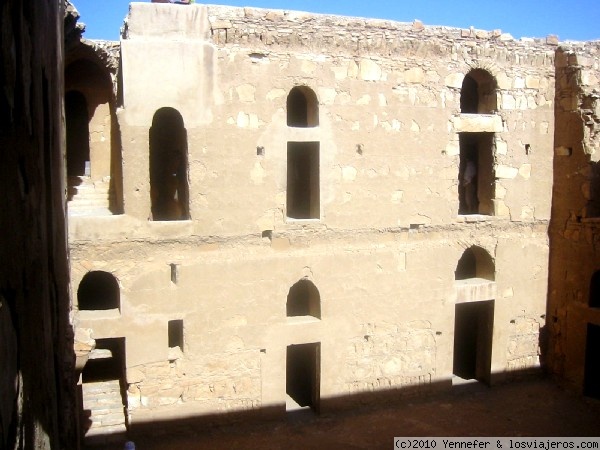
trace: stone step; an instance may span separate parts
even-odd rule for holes
[[[89,412],[90,415],[88,419],[90,426],[86,433],[85,439],[86,443],[90,443],[90,439],[102,439],[117,434],[126,432],[125,417],[125,413],[119,380],[108,380],[108,381],[84,383],[82,386],[83,404],[83,409]],[[99,352],[97,356],[104,356],[103,352]]]
[[[74,199],[67,203],[70,207],[75,208],[83,208],[104,207],[109,207],[110,203],[110,199]]]
[[[94,196],[107,196],[111,195],[111,193],[108,188],[106,189],[102,188],[100,189],[91,188],[87,189],[76,189],[75,188],[74,197],[85,196],[83,197]]]
[[[90,208],[81,208],[69,209],[69,216],[77,217],[84,216],[112,216],[113,214],[107,207],[101,208]]]

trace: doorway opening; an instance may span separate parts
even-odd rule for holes
[[[122,433],[126,431],[127,421],[126,403],[127,399],[125,369],[125,338],[107,338],[105,339],[97,339],[95,349],[90,352],[88,360],[82,372],[81,400],[82,408],[81,424],[83,433],[87,439],[99,434]]]
[[[495,196],[494,159],[493,153],[494,133],[459,133],[460,154],[458,190],[459,198],[459,209],[458,214],[465,215],[477,214],[492,215],[494,210],[493,200]]]
[[[593,398],[600,399],[600,358],[598,355],[600,347],[600,326],[588,323],[587,331],[585,357],[584,380],[584,395]]]
[[[67,177],[84,176],[89,176],[90,153],[89,118],[88,105],[85,97],[80,91],[70,91],[65,94],[65,117],[66,139],[66,151],[67,173]]]
[[[286,362],[286,411],[290,412],[302,410],[308,410],[318,414],[320,401],[320,343],[306,343],[308,344],[291,345],[287,347]]]
[[[454,353],[453,358],[453,375],[466,380],[476,380],[489,385],[491,380],[491,365],[493,330],[494,300],[460,303],[455,305]]]

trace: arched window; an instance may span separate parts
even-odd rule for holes
[[[67,173],[68,176],[85,176],[86,162],[90,162],[89,125],[89,117],[87,101],[84,95],[78,91],[68,91],[65,96],[66,145]]]
[[[150,135],[150,184],[152,220],[160,221],[185,220],[189,218],[188,184],[187,175],[187,134],[182,117],[177,110],[170,108],[160,108],[154,115]]]
[[[120,308],[120,292],[118,283],[116,279],[112,274],[102,271],[91,271],[86,274],[81,281],[78,288],[77,295],[79,310],[107,310]]]
[[[493,76],[485,70],[481,69],[473,69],[464,78],[461,91],[460,103],[461,113],[470,114],[493,114],[497,109],[497,83]]]
[[[465,250],[458,262],[455,273],[455,280],[463,280],[473,278],[479,278],[486,279],[491,281],[495,281],[495,268],[493,260],[487,251],[477,246],[473,246]]]
[[[302,279],[293,285],[290,289],[288,294],[286,307],[287,317],[304,316],[311,316],[321,319],[320,295],[315,285],[309,279]]]
[[[316,95],[313,90],[305,86],[297,86],[290,90],[287,99],[287,125],[291,127],[315,127],[319,125],[319,118],[318,101]]]
[[[589,302],[589,306],[595,308],[600,307],[600,269],[592,275],[590,283]]]

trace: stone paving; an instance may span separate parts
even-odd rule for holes
[[[535,379],[489,388],[479,384],[457,385],[447,393],[418,397],[408,397],[401,403],[387,407],[357,409],[334,415],[326,414],[319,417],[298,418],[288,415],[287,419],[254,425],[244,424],[224,426],[204,427],[189,425],[175,432],[157,427],[152,435],[129,435],[138,449],[150,450],[210,449],[392,449],[394,436],[600,436],[600,401],[585,398],[563,389],[546,379]],[[91,448],[121,448],[112,446]]]

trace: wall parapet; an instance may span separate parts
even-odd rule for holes
[[[282,49],[338,56],[362,56],[406,58],[415,55],[422,57],[438,57],[450,55],[453,60],[486,58],[497,61],[501,65],[512,64],[537,67],[553,67],[555,49],[558,42],[555,36],[516,39],[500,30],[489,31],[472,28],[466,29],[443,26],[428,26],[417,20],[408,23],[386,20],[328,15],[285,10],[195,4],[184,7],[174,5],[151,3],[132,3],[123,34],[123,39],[175,39],[208,40],[219,46],[236,45],[255,49],[263,47],[265,51]]]
[[[283,10],[273,10],[254,8],[238,8],[212,5],[207,7],[212,39],[218,45],[262,45],[266,48],[293,48],[319,53],[330,53],[392,57],[404,57],[408,55],[431,56],[451,55],[455,60],[460,53],[472,58],[488,57],[503,63],[509,62],[532,66],[552,66],[554,62],[555,37],[516,40],[510,35],[499,30],[488,31],[471,28],[465,29],[442,26],[427,26],[416,20],[409,23],[384,20],[316,14]]]

